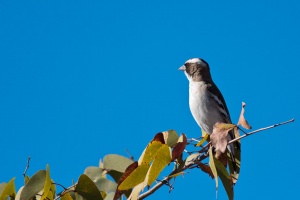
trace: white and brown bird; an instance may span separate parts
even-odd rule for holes
[[[210,73],[210,69],[208,63],[204,60],[200,58],[193,58],[186,61],[178,70],[183,70],[189,82],[189,106],[192,114],[194,118],[197,123],[207,134],[211,135],[213,131],[213,127],[217,122],[226,123],[231,123],[230,115],[223,96],[220,91],[216,85],[213,81]],[[232,175],[236,180],[239,173],[240,163],[240,142],[233,142],[228,147],[229,154],[228,155],[228,163],[232,170]],[[230,131],[228,135],[228,141],[229,141],[235,138],[234,131]]]

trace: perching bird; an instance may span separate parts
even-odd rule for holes
[[[230,115],[228,110],[224,99],[220,91],[213,81],[210,72],[209,66],[207,62],[200,58],[193,58],[186,61],[184,65],[178,69],[184,71],[186,76],[189,81],[189,104],[191,112],[194,118],[197,123],[207,134],[211,135],[213,131],[213,126],[218,122],[227,123],[231,123]],[[236,180],[239,172],[240,154],[240,142],[231,143],[228,147],[229,153],[229,159],[232,165]],[[235,138],[234,132],[230,131],[228,135],[228,141],[229,141]]]

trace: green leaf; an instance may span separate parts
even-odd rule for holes
[[[155,180],[159,175],[162,170],[170,163],[172,157],[171,156],[171,149],[168,145],[164,144],[157,152],[154,158],[154,160],[150,169],[148,180],[148,185],[150,186]]]
[[[103,199],[100,192],[95,184],[87,175],[83,174],[82,174],[79,179],[77,184],[75,188],[75,191],[80,195],[87,200],[101,200]]]
[[[116,190],[117,189],[117,185],[116,183],[109,180],[105,178],[101,178],[99,179],[98,179],[95,183],[97,187],[100,190],[98,191],[112,192]]]
[[[216,193],[218,190],[218,175],[214,160],[214,156],[212,150],[212,145],[209,149],[209,165],[214,176],[216,184]]]
[[[103,166],[106,169],[113,170],[124,173],[126,169],[131,163],[132,165],[133,161],[125,157],[115,154],[109,154],[104,157]]]
[[[229,200],[233,200],[234,193],[233,188],[233,184],[232,182],[229,174],[222,162],[221,163],[218,159],[214,158],[215,165],[218,172],[218,176],[219,176],[222,182],[227,194]]]
[[[163,133],[166,143],[169,147],[172,147],[176,145],[179,137],[176,131],[174,130],[167,130],[169,131],[164,131]]]
[[[13,199],[16,195],[16,191],[14,181],[15,178],[12,178],[7,184],[6,183],[4,188],[3,188],[4,184],[3,183],[1,184],[3,189],[1,195],[0,196],[0,200],[3,200],[7,198],[8,197],[13,197]]]
[[[88,167],[87,167],[84,172],[84,174],[86,174],[93,182],[94,180],[94,182],[103,177],[102,172],[103,172],[101,168],[92,166]]]
[[[32,176],[32,177],[28,182],[23,189],[21,193],[21,195],[20,199],[23,200],[29,200],[33,198],[38,192],[42,190],[46,179],[46,172],[45,170],[41,170]]]
[[[107,172],[114,180],[116,182],[118,182],[120,178],[123,174],[123,173],[113,170],[111,170]]]
[[[134,187],[135,186],[143,182],[145,179],[150,166],[151,165],[147,163],[143,163],[135,169],[119,186],[118,189],[121,190],[127,190]]]
[[[42,200],[46,199],[48,196],[48,192],[49,194],[51,186],[52,182],[51,184],[50,174],[50,170],[49,165],[46,165],[46,178],[43,190],[44,190],[41,199]]]

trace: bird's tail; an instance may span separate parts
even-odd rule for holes
[[[228,145],[228,151],[227,156],[228,160],[228,164],[231,177],[232,177],[233,183],[235,183],[237,182],[240,171],[241,157],[241,145],[239,140]],[[229,131],[228,137],[229,141],[233,140],[235,138],[239,137],[239,134],[237,129],[236,129]]]

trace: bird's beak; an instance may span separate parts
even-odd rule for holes
[[[187,68],[183,65],[184,66],[182,66],[177,70],[185,71],[186,69]]]

